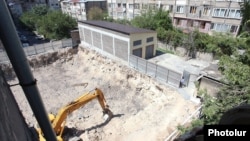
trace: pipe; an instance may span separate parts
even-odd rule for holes
[[[47,141],[56,141],[56,137],[49,120],[46,111],[39,93],[39,91],[36,85],[36,81],[34,78],[32,73],[28,62],[23,49],[15,28],[13,21],[11,17],[10,11],[9,11],[5,0],[0,0],[0,15],[1,19],[0,26],[0,39],[1,39],[11,63],[19,81],[20,85],[22,88],[28,101],[41,129],[42,130]]]

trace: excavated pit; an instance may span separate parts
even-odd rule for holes
[[[37,84],[41,97],[48,112],[56,114],[60,108],[87,92],[97,87],[102,90],[109,106],[115,117],[107,124],[103,125],[102,110],[97,100],[93,100],[67,117],[67,125],[70,130],[66,136],[65,140],[72,136],[77,136],[86,141],[162,141],[176,129],[177,125],[182,123],[197,107],[194,103],[185,100],[173,89],[159,83],[150,77],[142,74],[117,61],[108,58],[92,50],[84,48],[64,48],[62,50],[28,58],[34,76],[37,80]],[[35,126],[37,123],[32,111],[29,106],[21,87],[19,85],[10,87],[27,122],[30,126]],[[19,83],[9,64],[1,64],[10,85]]]

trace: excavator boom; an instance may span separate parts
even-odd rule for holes
[[[104,114],[106,118],[107,116],[106,122],[110,120],[111,119],[113,115],[111,111],[110,112],[109,107],[106,103],[106,101],[103,93],[100,89],[96,88],[96,89],[85,94],[81,96],[67,105],[61,108],[58,113],[54,117],[50,115],[49,117],[51,121],[52,127],[54,130],[57,136],[58,140],[62,141],[62,136],[61,138],[66,122],[66,120],[67,116],[73,112],[86,104],[94,99],[98,98],[99,104],[100,104]],[[41,130],[38,129],[38,133],[40,137],[41,138],[42,134]],[[43,139],[40,139],[40,141],[44,140]]]

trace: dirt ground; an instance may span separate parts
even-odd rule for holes
[[[91,50],[81,48],[76,52],[66,49],[64,49],[56,53],[51,53],[42,57],[37,56],[32,58],[31,64],[34,76],[37,80],[37,85],[39,89],[41,97],[48,112],[56,113],[60,108],[87,92],[97,87],[101,89],[105,96],[107,103],[114,115],[111,121],[107,124],[103,126],[102,110],[97,100],[93,100],[75,112],[68,116],[66,125],[70,128],[74,128],[74,135],[81,137],[85,141],[162,141],[175,130],[177,125],[182,123],[197,107],[193,102],[184,100],[175,89],[168,87],[157,82],[153,79],[149,77],[139,73],[118,61],[116,62]],[[37,123],[20,86],[13,86],[11,89],[29,126],[35,126]],[[19,81],[15,78],[7,83],[14,84]],[[85,84],[81,86],[76,86],[80,84]]]

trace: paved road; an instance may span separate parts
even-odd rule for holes
[[[29,31],[23,30],[18,30],[19,32],[20,33],[26,37],[28,41],[30,46],[38,44],[46,43],[50,41],[47,39],[43,40],[39,40],[35,38],[37,36],[35,34]]]

